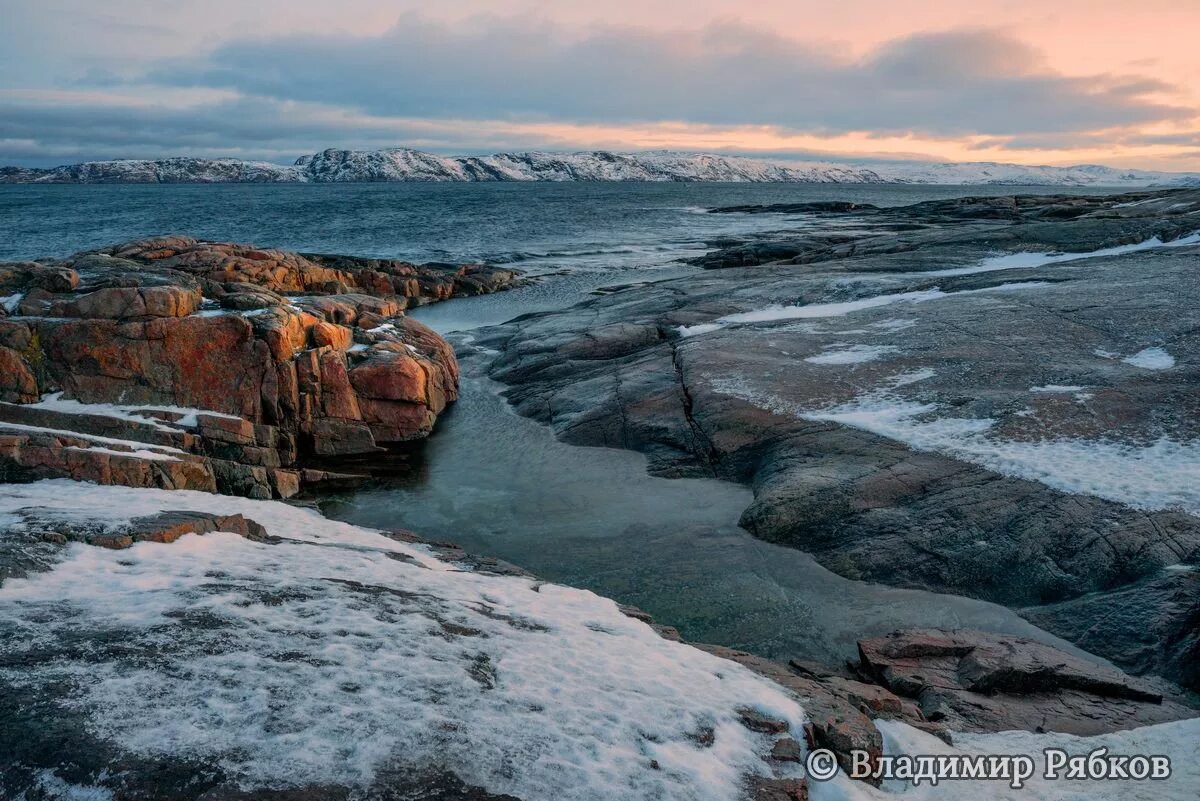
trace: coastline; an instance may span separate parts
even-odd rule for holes
[[[877,715],[884,717],[895,714],[909,723],[924,723],[925,711],[912,709],[912,703],[919,700],[924,692],[918,687],[914,697],[909,698],[907,702],[900,696],[896,695],[885,688],[880,692],[869,687],[879,688],[879,684],[871,685],[859,683],[866,675],[860,675],[856,678],[835,672],[825,673],[826,668],[815,670],[810,666],[794,666],[790,668],[782,668],[775,665],[763,664],[746,655],[722,652],[722,656],[740,661],[760,673],[773,674],[772,680],[790,687],[791,692],[808,697],[811,704],[819,692],[825,692],[828,699],[815,703],[815,708],[819,708],[823,702],[827,706],[823,711],[827,716],[823,719],[815,721],[812,718],[812,709],[807,711],[810,723],[824,724],[827,728],[824,734],[810,734],[809,748],[835,742],[838,736],[849,737],[849,743],[862,744],[869,740],[868,748],[876,749],[874,753],[882,753],[883,739],[878,728],[872,722],[872,717]],[[684,415],[685,432],[682,437],[669,443],[669,447],[679,452],[691,453],[693,457],[700,457],[699,467],[679,460],[677,455],[673,454],[668,458],[664,456],[670,449],[662,449],[662,441],[655,441],[651,453],[656,459],[656,469],[667,474],[685,474],[694,470],[716,474],[726,478],[737,475],[742,468],[736,464],[732,467],[722,467],[717,470],[717,463],[709,460],[705,467],[706,454],[720,453],[722,458],[716,461],[719,462],[725,459],[726,444],[722,443],[720,449],[715,445],[709,433],[713,428],[712,424],[699,418],[696,412],[696,401],[685,379],[683,383],[684,395],[691,410]],[[643,345],[655,345],[664,338],[656,326],[653,331],[654,336],[643,336],[646,332],[645,325],[640,323],[631,328],[625,319],[613,324],[613,327],[606,329],[602,336],[597,337],[594,328],[589,327],[585,335],[590,341],[589,350],[582,352],[574,350],[566,361],[591,361],[597,364],[619,362],[631,354],[636,354]],[[81,438],[85,441],[64,446],[85,451],[92,450],[99,452],[101,448],[116,445],[110,451],[115,449],[116,453],[104,453],[110,463],[115,455],[117,459],[138,458],[120,455],[130,453],[137,449],[126,443],[103,442],[96,437],[102,436],[93,431]],[[596,442],[594,430],[587,427],[582,429],[575,423],[567,428],[571,433],[567,437],[568,441],[575,441],[581,444],[602,444],[611,446],[630,447],[632,442],[626,438],[611,439],[608,433],[604,433],[602,441]],[[760,759],[773,780],[784,782],[795,780],[787,760],[776,760],[765,762]],[[481,337],[481,342],[488,346],[502,345],[501,351],[508,351],[514,343],[504,340],[511,328],[500,327],[499,333],[493,331]],[[149,429],[164,425],[170,426],[174,423],[179,423],[182,418],[187,416],[188,412],[169,413],[159,418],[158,422],[148,422]],[[635,288],[603,297],[591,304],[602,306],[606,303],[621,304],[626,301],[628,292],[637,292],[639,288]],[[786,728],[793,738],[803,739],[804,730],[799,718],[792,712],[793,719],[786,722]],[[670,377],[671,383],[680,379],[676,376],[687,369],[678,366],[678,351],[672,349]],[[714,318],[710,312],[706,321],[700,314],[693,319],[678,318],[681,324],[692,325],[709,325]],[[313,262],[335,270],[346,265],[338,262],[338,257],[321,257],[324,261],[318,260]],[[1112,685],[1098,694],[1106,700],[1100,703],[1113,703],[1112,699],[1122,699],[1120,693],[1113,695]],[[569,319],[571,312],[567,311],[556,315],[544,315],[533,319],[539,321],[551,321],[557,319]],[[153,545],[134,545],[134,537],[129,535],[129,542],[120,541],[120,544],[134,546],[139,554],[153,548]],[[529,413],[528,395],[524,399],[518,395],[514,397],[519,411]],[[225,430],[228,426],[222,427],[219,416],[208,422],[211,428],[207,435],[211,438],[211,430]],[[156,541],[153,537],[149,538],[159,544],[175,547],[179,542],[167,542],[173,534],[169,536],[159,536]],[[314,339],[311,343],[306,339],[314,336],[315,323],[302,331],[306,338],[305,345],[316,344]],[[560,433],[564,431],[561,418],[552,416],[544,421],[556,425]],[[373,325],[368,328],[360,324],[351,333],[352,338],[359,336],[363,330],[369,330],[380,327]],[[241,448],[250,447],[260,447],[261,443],[256,442],[252,444],[248,442],[232,443],[225,444],[234,444]],[[1096,704],[1095,697],[1084,701],[1074,699],[1085,707]],[[143,453],[139,457],[144,461],[162,461],[156,457],[147,456]],[[151,451],[173,446],[158,443],[152,444]],[[201,313],[200,307],[190,310],[184,317]],[[562,361],[563,352],[557,349],[552,357]],[[370,319],[368,323],[378,322],[384,324],[387,317],[380,314],[381,320]],[[342,325],[343,321],[328,319],[325,321],[332,325]],[[51,539],[42,541],[50,545],[60,545],[64,544]],[[344,312],[336,310],[331,307],[325,313],[336,315]],[[512,378],[515,374],[510,371],[497,377]],[[340,350],[347,351],[354,347],[348,342],[344,342],[345,347]],[[125,423],[140,427],[142,424],[126,419]],[[1062,703],[1061,696],[1055,696],[1052,702],[1056,704]],[[122,303],[128,303],[127,292],[121,295]],[[139,297],[145,309],[146,298],[143,292]],[[32,393],[18,389],[28,400]],[[85,539],[94,536],[96,532],[80,535]],[[12,451],[13,443],[6,441],[4,446]],[[28,301],[27,292],[18,302],[24,303]],[[1034,694],[1044,691],[1044,687],[1039,686],[1034,690]],[[741,312],[730,310],[724,316],[730,316]],[[87,548],[91,546],[69,546],[76,551],[80,548]],[[735,721],[737,714],[730,713],[729,721]],[[848,747],[845,742],[838,742],[839,747],[844,749]],[[364,314],[362,308],[354,310],[356,315]],[[958,269],[939,264],[940,269]],[[963,692],[968,694],[974,692],[969,688],[963,688]],[[578,344],[568,343],[569,348],[578,348]],[[400,346],[409,344],[401,337]],[[733,276],[735,281],[741,280],[744,276]],[[153,402],[134,405],[153,406]],[[516,323],[518,328],[530,321]],[[10,429],[14,425],[29,425],[10,422]],[[743,718],[741,725],[744,730],[747,724]],[[338,442],[353,438],[339,437]],[[555,342],[554,347],[560,349],[561,343]],[[178,530],[177,535],[188,529],[185,525],[184,529]],[[28,439],[19,446],[24,447],[28,445]],[[64,541],[75,537],[64,535]],[[853,725],[847,724],[847,719],[853,719]],[[444,363],[449,364],[444,355],[441,357]],[[193,538],[189,537],[183,542],[190,543]],[[430,355],[438,351],[435,348],[429,351]],[[746,454],[744,453],[737,458],[746,459]],[[504,365],[503,369],[510,369],[512,365]],[[789,792],[800,793],[794,787]],[[679,447],[680,442],[686,443],[686,447]],[[758,763],[746,762],[743,765],[752,765]],[[821,247],[828,247],[828,243],[821,243]],[[214,410],[221,414],[228,414],[221,410]],[[273,536],[280,536],[274,532],[267,532]],[[273,487],[278,493],[278,482]],[[197,531],[193,522],[191,531]],[[318,348],[331,346],[318,344]],[[609,297],[617,299],[614,301],[607,301]],[[834,706],[833,712],[829,710],[828,706]],[[1151,231],[1148,233],[1163,233],[1160,231]],[[829,689],[830,685],[836,688],[836,691]],[[1124,701],[1114,704],[1120,707]],[[733,472],[722,474],[726,469]],[[681,279],[685,281],[693,281],[696,279]],[[479,678],[472,678],[473,681],[479,682]],[[251,438],[258,437],[256,431]],[[254,494],[253,490],[248,490],[248,494]],[[41,427],[46,428],[44,419]],[[487,681],[483,681],[480,686],[486,685]],[[978,702],[970,701],[967,706]],[[61,279],[61,272],[55,274]],[[847,682],[856,682],[852,685],[847,685]],[[941,702],[946,703],[946,699],[942,697]],[[1180,714],[1194,714],[1180,711]],[[854,255],[860,255],[864,251],[860,251]],[[523,331],[520,336],[528,336]],[[753,458],[761,458],[757,453]],[[254,486],[264,486],[262,482]],[[483,567],[493,567],[485,563]],[[657,290],[652,286],[650,292]],[[269,482],[266,482],[266,486],[272,486]],[[760,775],[763,769],[758,767]],[[448,358],[453,361],[453,354]],[[639,447],[635,442],[632,447]],[[1153,691],[1145,691],[1152,695]],[[225,529],[217,528],[218,532]],[[538,585],[534,580],[531,584]],[[517,385],[521,382],[511,382]],[[127,415],[129,410],[123,410]],[[17,436],[27,436],[22,433]],[[113,483],[123,483],[118,480]],[[760,748],[763,743],[757,743]],[[236,434],[241,435],[240,429]],[[370,446],[375,447],[373,441]],[[111,540],[108,545],[114,544]],[[529,353],[538,351],[525,351]],[[426,342],[426,347],[431,347]],[[784,763],[781,768],[779,763]],[[855,246],[861,246],[860,242]],[[9,458],[13,458],[9,452]],[[966,698],[971,699],[970,694]],[[764,756],[760,752],[759,757]],[[220,442],[219,438],[214,441]],[[219,538],[224,542],[224,538]],[[1134,715],[1138,714],[1135,710]]]

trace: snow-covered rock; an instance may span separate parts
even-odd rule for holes
[[[292,168],[266,162],[231,159],[209,159],[181,157],[157,160],[120,160],[89,162],[46,169],[7,167],[0,169],[0,183],[259,183],[292,182],[302,180]]]
[[[1200,174],[1118,169],[1096,165],[1066,167],[1032,166],[986,162],[944,163],[906,161],[865,165],[817,161],[771,160],[713,154],[662,151],[631,153],[600,151],[565,153],[539,152],[500,153],[484,156],[441,156],[405,147],[366,151],[330,149],[301,157],[291,166],[227,159],[174,158],[154,161],[132,160],[94,162],[44,169],[9,167],[0,169],[0,183],[200,183],[233,182],[578,181],[873,183],[1101,186],[1200,186]]]
[[[452,797],[577,801],[676,799],[723,801],[739,798],[746,777],[770,778],[772,766],[763,759],[782,729],[802,738],[805,711],[784,689],[734,663],[660,637],[651,627],[622,613],[616,603],[587,592],[524,577],[475,573],[440,560],[425,547],[324,518],[307,508],[185,491],[142,490],[55,481],[0,486],[0,555],[54,552],[24,578],[6,578],[0,587],[0,683],[6,692],[0,726],[0,798],[56,799],[176,798],[183,799],[282,798],[268,790],[293,790],[292,798],[352,798],[377,798]],[[120,532],[134,519],[166,513],[181,525],[168,536],[115,550],[70,542],[58,531]],[[265,528],[254,538],[205,525],[181,536],[187,520],[208,520],[214,515],[244,514]],[[442,770],[487,793],[431,795],[428,774]],[[772,733],[751,730],[743,721],[748,709],[779,724]],[[75,786],[75,792],[39,789],[46,775]]]

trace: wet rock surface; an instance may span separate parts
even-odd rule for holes
[[[711,475],[752,485],[756,495],[742,524],[760,538],[801,548],[841,576],[976,597],[1018,608],[1033,621],[1137,672],[1156,672],[1196,688],[1188,663],[1195,641],[1183,633],[1196,614],[1196,595],[1182,590],[1160,609],[1153,600],[1165,570],[1200,560],[1200,506],[1194,476],[1198,430],[1196,339],[1200,256],[1200,193],[1180,191],[1083,198],[959,199],[885,211],[890,225],[910,224],[913,230],[877,232],[779,261],[623,289],[564,311],[527,316],[484,332],[478,343],[501,352],[490,370],[519,412],[549,424],[567,442],[643,450],[658,475]],[[1114,592],[1139,609],[1155,609],[1155,630],[1178,633],[1153,647],[1129,617],[1109,613],[1083,625],[1071,609],[1100,608]],[[884,211],[819,212],[843,217],[844,227],[867,226]],[[770,242],[732,245],[711,258],[747,247],[775,246]]]
[[[1168,240],[1196,230],[1188,226],[1187,215],[1197,212],[1196,191],[1185,190],[1175,193],[1152,191],[1126,193],[1120,196],[1024,195],[990,197],[965,197],[927,201],[907,206],[883,207],[847,202],[824,202],[712,208],[713,213],[765,214],[815,217],[830,224],[826,229],[799,237],[769,233],[727,243],[693,261],[708,269],[757,266],[772,263],[807,264],[857,256],[897,254],[917,250],[932,256],[935,249],[957,246],[972,250],[992,247],[1015,250],[1032,243],[1065,249],[1088,244],[1095,250],[1094,242],[1113,240],[1114,245],[1133,233],[1143,239],[1157,234]],[[1055,228],[1054,222],[1079,221],[1072,229]],[[932,269],[933,260],[923,258],[924,265],[909,269]],[[867,263],[861,269],[879,269]]]
[[[321,471],[300,471],[313,460],[375,453],[385,446],[428,436],[438,415],[457,397],[458,366],[451,348],[439,335],[403,314],[410,305],[502,290],[514,282],[515,272],[481,265],[411,264],[395,260],[302,254],[180,237],[160,237],[78,254],[60,261],[0,263],[0,376],[0,475],[11,481],[61,476],[131,486],[203,490],[265,498],[294,496],[304,484],[322,480]]]

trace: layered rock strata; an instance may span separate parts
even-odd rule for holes
[[[439,414],[457,397],[458,367],[452,348],[439,335],[403,314],[410,305],[496,291],[511,285],[516,273],[480,265],[415,265],[400,261],[298,253],[164,236],[83,253],[62,260],[0,264],[0,473],[9,480],[60,476],[133,486],[196,489],[264,498],[293,496],[304,483],[330,477],[321,471],[303,469],[315,459],[362,455],[429,435]]]

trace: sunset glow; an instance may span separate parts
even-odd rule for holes
[[[695,150],[821,160],[917,159],[1065,164],[1090,163],[1169,170],[1200,170],[1200,50],[1194,43],[1200,9],[1193,1],[1035,3],[997,0],[968,4],[875,1],[730,3],[725,0],[591,3],[460,0],[436,4],[348,0],[335,7],[309,2],[175,3],[123,0],[99,6],[74,0],[10,2],[0,12],[0,163],[43,165],[92,158],[227,155],[281,161],[324,147],[368,148],[405,145],[448,154],[530,149]]]

